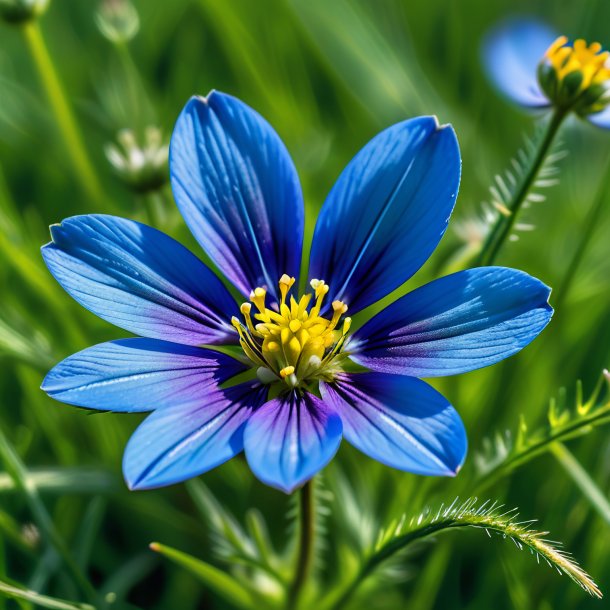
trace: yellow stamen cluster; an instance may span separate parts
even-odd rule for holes
[[[337,326],[348,308],[342,301],[333,301],[332,306],[332,316],[328,318],[321,314],[324,299],[330,288],[323,280],[311,280],[310,285],[314,292],[303,295],[298,302],[293,296],[287,297],[296,279],[285,274],[279,280],[280,301],[275,310],[266,306],[267,291],[263,288],[256,288],[250,295],[251,302],[243,303],[240,308],[245,324],[235,317],[231,320],[240,335],[240,343],[247,357],[258,366],[259,378],[266,383],[282,380],[292,387],[309,380],[320,378],[332,368],[333,361],[340,352],[351,324],[351,318],[344,318],[340,331]],[[259,312],[252,315],[252,303]],[[313,297],[314,305],[308,308]]]
[[[572,110],[583,116],[603,110],[610,100],[610,52],[602,50],[601,44],[594,42],[589,45],[582,39],[575,40],[572,46],[564,35],[553,42],[546,52],[538,70],[539,82],[545,93],[555,106],[567,111]]]
[[[610,55],[609,51],[602,51],[602,45],[596,41],[589,45],[582,39],[575,40],[572,47],[568,45],[568,37],[561,36],[552,43],[545,55],[553,67],[560,81],[570,74],[579,71],[582,75],[581,91],[592,85],[605,83],[610,77],[610,66],[608,62]]]

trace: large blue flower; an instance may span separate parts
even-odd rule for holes
[[[427,475],[455,475],[464,460],[467,443],[462,421],[447,400],[418,377],[450,375],[488,366],[519,351],[537,336],[551,318],[548,287],[521,271],[495,267],[473,269],[442,278],[404,296],[351,335],[346,311],[356,312],[381,299],[412,276],[428,258],[445,232],[459,187],[460,153],[453,129],[427,116],[404,121],[378,134],[350,162],[325,201],[315,229],[309,267],[311,291],[298,298],[291,294],[300,270],[305,209],[295,168],[282,142],[267,122],[240,100],[215,91],[206,98],[192,97],[179,117],[171,140],[170,171],[175,199],[191,231],[218,269],[249,301],[238,307],[228,290],[202,262],[170,237],[141,223],[105,215],[74,216],[51,228],[53,242],[43,247],[43,256],[52,274],[73,298],[107,321],[144,337],[119,340],[91,347],[62,361],[45,378],[42,388],[55,399],[88,408],[119,412],[153,411],[132,436],[124,456],[124,475],[130,488],[150,488],[171,484],[203,473],[244,450],[252,471],[264,482],[290,493],[330,462],[343,437],[365,453],[395,468]],[[235,358],[213,348],[218,345],[236,346]],[[368,372],[348,372],[350,359],[367,368]],[[232,377],[253,368],[249,381],[233,382]]]
[[[482,51],[484,67],[489,77],[502,94],[523,107],[537,109],[556,107],[572,110],[599,127],[610,128],[610,54],[602,49],[602,45],[595,42],[589,45],[582,39],[571,41],[566,36],[561,36],[546,24],[532,19],[512,18],[503,22],[490,31],[485,39]]]

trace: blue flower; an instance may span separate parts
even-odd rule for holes
[[[554,107],[576,113],[599,127],[610,128],[610,54],[602,49],[602,45],[596,42],[589,45],[581,38],[570,42],[566,36],[560,36],[545,24],[534,20],[513,18],[501,23],[487,35],[482,50],[484,66],[489,77],[501,93],[521,106],[534,109]]]
[[[51,227],[52,242],[42,248],[45,263],[70,296],[105,320],[140,336],[97,345],[65,359],[46,376],[42,387],[52,398],[82,407],[115,412],[152,412],[131,437],[124,456],[124,475],[130,488],[139,489],[169,485],[205,472],[243,451],[253,472],[263,482],[290,493],[331,461],[343,437],[363,452],[395,468],[425,475],[454,475],[464,461],[467,443],[463,423],[448,401],[419,377],[449,376],[493,364],[519,351],[536,337],[550,320],[549,288],[523,272],[497,267],[471,269],[434,281],[402,297],[350,336],[350,313],[360,312],[408,280],[426,261],[444,234],[458,191],[461,161],[455,133],[450,126],[440,126],[434,117],[419,117],[391,126],[372,139],[347,166],[327,198],[316,224],[309,262],[310,291],[296,295],[303,246],[304,204],[297,174],[286,148],[268,123],[240,100],[215,91],[206,98],[192,97],[175,125],[170,148],[170,173],[175,200],[192,233],[221,273],[246,300],[239,308],[224,284],[193,254],[164,233],[137,222],[106,215],[77,216]],[[367,368],[369,372],[350,372],[350,360]],[[251,368],[249,381],[230,381]]]

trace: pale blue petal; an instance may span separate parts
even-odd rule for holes
[[[548,107],[550,103],[538,85],[537,68],[547,49],[558,36],[553,29],[544,23],[529,19],[513,18],[503,22],[490,31],[485,38],[482,48],[482,58],[487,75],[501,93],[519,105],[533,108]]]
[[[347,348],[353,360],[372,370],[421,377],[447,376],[470,371],[496,363],[516,353],[533,341],[550,321],[553,311],[548,302],[550,289],[538,280],[521,271],[499,267],[482,267],[459,272],[434,281],[404,296],[380,312],[355,333]]]
[[[287,395],[271,400],[255,413],[247,423],[245,434],[245,451],[247,460],[253,472],[262,482],[288,493],[300,486],[312,477],[330,461],[338,449],[341,439],[341,420],[334,410],[313,394],[306,392],[302,394],[293,391]]]
[[[329,301],[337,298],[348,305],[350,313],[354,313],[384,297],[412,276],[430,256],[446,230],[458,191],[461,165],[459,148],[454,131],[450,126],[439,126],[435,117],[419,117],[395,125],[381,132],[358,153],[342,173],[323,206],[316,225],[312,246],[309,277],[323,280],[330,285]]]
[[[55,399],[65,403],[98,410],[120,412],[142,412],[180,405],[197,405],[206,400],[209,386],[216,386],[245,370],[245,366],[233,358],[215,351],[156,340],[133,338],[99,344],[72,355],[55,366],[44,379],[42,389]]]
[[[43,258],[54,277],[76,301],[103,319],[135,334],[189,345],[237,343],[237,334],[231,324],[231,316],[239,312],[234,300],[218,278],[196,257],[183,246],[167,235],[151,227],[134,221],[107,215],[83,215],[69,218],[51,228],[52,242],[42,248]]]
[[[463,464],[467,448],[467,440],[463,423],[455,410],[442,395],[421,380],[405,376],[379,373],[340,374],[333,383],[321,383],[321,390],[324,400],[342,417],[344,438],[365,454],[391,467],[423,475],[455,475]]]
[[[188,102],[178,119],[172,136],[170,150],[170,176],[176,202],[194,236],[212,260],[229,280],[246,296],[257,286],[265,286],[275,295],[278,280],[284,273],[299,278],[304,222],[304,208],[301,188],[295,168],[287,150],[275,131],[260,115],[238,99],[214,90],[207,98],[194,97]]]
[[[243,450],[243,435],[244,425],[253,412],[264,403],[268,389],[255,382],[248,382],[222,390],[209,387],[207,394],[199,403],[157,410],[150,415],[138,428],[129,441],[123,458],[123,469],[126,482],[131,489],[147,489],[171,485],[199,475],[227,461]]]

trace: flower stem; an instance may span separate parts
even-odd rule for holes
[[[103,200],[101,187],[85,148],[74,117],[51,58],[37,20],[30,20],[21,27],[28,47],[48,98],[51,107],[64,138],[66,148],[76,171],[85,193],[99,203]]]
[[[72,555],[69,549],[57,531],[49,514],[41,499],[37,488],[33,482],[20,458],[0,427],[0,458],[4,463],[7,472],[23,495],[27,503],[37,525],[48,543],[61,558],[66,568],[75,583],[86,597],[89,602],[95,605],[98,601],[96,592]]]
[[[287,601],[286,606],[287,610],[297,610],[300,598],[310,572],[313,558],[315,527],[315,514],[313,485],[312,481],[308,481],[300,491],[299,498],[300,511],[299,526],[298,554],[294,577],[287,594]]]
[[[522,206],[525,201],[531,187],[535,181],[559,129],[567,113],[564,109],[557,109],[551,117],[535,157],[529,169],[523,178],[508,208],[510,215],[504,215],[500,214],[495,224],[484,243],[476,262],[477,266],[493,265],[496,258],[502,246],[510,234],[513,228]]]

